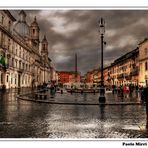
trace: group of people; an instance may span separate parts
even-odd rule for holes
[[[58,86],[54,81],[52,81],[48,83],[43,83],[43,85],[38,85],[37,89],[43,91],[43,92],[47,90],[50,90],[51,95],[52,94],[56,93]]]
[[[123,93],[121,94],[126,93],[132,93],[134,90],[138,92],[139,91],[142,103],[145,103],[146,107],[147,122],[148,120],[148,84],[146,87],[135,85],[137,86],[130,85],[126,85],[117,87],[115,85],[111,87],[113,88],[112,89],[113,95],[115,92],[119,93]]]
[[[116,92],[121,93],[119,92],[127,93],[131,93],[135,90],[136,91],[142,91],[144,89],[143,86],[140,86],[136,85],[136,86],[129,84],[131,85],[122,85],[118,86],[114,85],[112,86],[112,90],[113,94]]]
[[[57,89],[58,86],[53,82],[51,82],[47,84],[47,89],[50,89],[50,94],[53,95],[56,93]]]
[[[147,120],[148,122],[148,84],[143,90],[141,94],[141,99],[144,103],[145,101],[146,106],[146,110]]]

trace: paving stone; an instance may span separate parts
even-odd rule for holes
[[[16,99],[17,91],[12,93],[8,92],[5,94],[0,94],[0,138],[27,138],[31,137],[38,138],[91,138],[147,138],[148,134],[146,131],[146,121],[145,106],[141,105],[126,105],[106,106],[102,108],[98,105],[67,105],[49,104],[45,104]],[[64,102],[76,100],[82,102],[97,103],[99,95],[89,94],[84,96],[80,95],[60,94],[56,94],[55,98],[50,101],[59,101]],[[117,100],[119,103],[120,101],[111,94],[107,94],[110,102]],[[133,100],[129,98],[126,98],[125,102],[128,101]],[[139,98],[135,98],[134,101],[137,102]],[[22,91],[26,93],[26,90]]]

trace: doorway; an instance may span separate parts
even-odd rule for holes
[[[146,80],[146,87],[148,84],[148,80]]]

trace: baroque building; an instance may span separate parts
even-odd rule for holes
[[[26,20],[27,15],[26,14],[23,10],[19,12],[19,18],[16,22],[16,20],[11,14],[8,10],[0,10],[0,87],[4,86],[8,88],[31,87],[43,84],[44,82],[48,82],[51,78],[51,60],[48,56],[48,42],[45,36],[44,37],[42,41],[41,43],[40,41],[40,30],[36,17],[35,17],[33,21],[29,26]]]

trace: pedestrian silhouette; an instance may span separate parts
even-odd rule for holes
[[[146,122],[146,130],[148,133],[148,119]]]
[[[146,106],[146,110],[147,122],[148,120],[148,85],[144,88],[143,92],[143,96],[142,97],[144,98],[142,98],[145,102]]]
[[[51,83],[50,90],[50,94],[51,98],[54,98],[56,92],[55,91],[55,87],[54,83]]]

